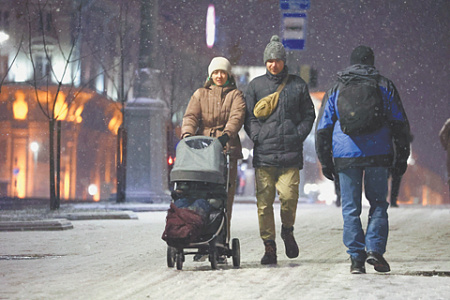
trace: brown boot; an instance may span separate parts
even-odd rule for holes
[[[294,227],[288,228],[284,228],[286,227],[282,226],[281,234],[281,238],[282,238],[285,244],[285,251],[288,258],[294,258],[298,257],[299,253],[299,249],[294,237],[293,232]]]
[[[276,245],[275,241],[271,240],[267,240],[265,241],[264,242],[265,247],[265,251],[264,255],[261,260],[261,264],[264,265],[273,264],[277,264]]]

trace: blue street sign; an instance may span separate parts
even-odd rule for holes
[[[288,50],[302,50],[305,48],[306,26],[306,13],[282,13],[282,30],[283,36],[282,40],[284,47]]]
[[[310,0],[280,0],[280,9],[283,10],[306,10],[310,9]]]

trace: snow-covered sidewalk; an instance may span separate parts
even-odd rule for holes
[[[316,204],[299,204],[295,231],[295,235],[300,247],[300,257],[290,260],[285,256],[283,243],[278,234],[277,241],[279,262],[277,266],[262,266],[259,262],[264,250],[258,231],[256,204],[235,204],[232,223],[232,238],[239,238],[241,247],[241,268],[233,269],[230,258],[228,265],[219,265],[219,270],[212,270],[209,262],[193,262],[191,255],[187,256],[182,271],[166,267],[166,244],[161,238],[165,223],[166,212],[137,212],[138,220],[90,220],[72,221],[74,229],[59,231],[0,232],[0,299],[200,299],[450,299],[450,207],[402,207],[389,210],[391,228],[386,256],[392,270],[389,274],[376,273],[371,266],[366,265],[367,275],[352,275],[349,271],[350,262],[342,242],[342,223],[341,210],[335,207]],[[280,229],[278,204],[276,210],[277,229]],[[363,222],[366,223],[367,207],[363,213]]]

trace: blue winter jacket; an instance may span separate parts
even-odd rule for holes
[[[354,166],[378,166],[391,167],[394,162],[406,162],[410,152],[410,139],[409,124],[398,93],[392,81],[380,75],[374,66],[364,65],[352,65],[337,74],[339,78],[335,84],[324,96],[316,127],[316,152],[323,167],[334,167],[337,171]],[[350,136],[342,132],[339,120],[339,114],[337,103],[340,89],[345,81],[356,76],[367,76],[376,78],[383,96],[385,119],[384,125],[379,129],[371,133],[355,136]]]

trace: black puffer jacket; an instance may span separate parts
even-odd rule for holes
[[[303,142],[311,131],[315,117],[314,106],[310,97],[307,85],[300,77],[293,75],[289,75],[286,66],[280,74],[273,75],[266,69],[266,74],[255,78],[249,84],[245,94],[247,110],[245,124],[245,131],[254,143],[253,162],[254,167],[270,166],[281,167],[297,167],[302,169],[303,165]],[[279,100],[276,110],[264,121],[258,120],[253,113],[254,107],[258,100],[270,94],[275,92],[285,76],[289,76],[287,83],[283,90],[281,91]]]

